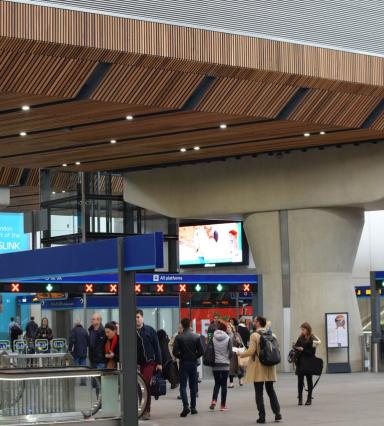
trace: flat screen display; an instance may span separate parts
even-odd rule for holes
[[[181,266],[232,264],[240,264],[244,263],[244,251],[242,222],[232,222],[230,223],[215,223],[196,225],[180,226],[179,231],[179,257]]]

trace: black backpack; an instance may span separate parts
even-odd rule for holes
[[[210,339],[205,350],[203,357],[203,363],[205,366],[214,367],[215,363],[215,352],[213,340],[214,339]]]
[[[266,366],[273,366],[278,364],[281,362],[281,358],[279,346],[278,342],[275,336],[271,334],[259,333],[260,337],[260,349],[258,357],[261,363]]]

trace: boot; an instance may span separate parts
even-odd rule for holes
[[[307,406],[313,405],[312,404],[312,395],[310,394],[308,394],[307,400],[305,404]]]
[[[302,395],[298,397],[298,405],[301,406],[303,405],[303,400]]]

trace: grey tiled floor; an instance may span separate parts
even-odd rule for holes
[[[319,425],[366,426],[384,426],[384,374],[356,373],[358,374],[327,375],[323,376],[315,392],[315,398],[311,407],[297,407],[296,376],[288,374],[280,375],[276,388],[281,405],[283,420],[282,424],[296,426]],[[229,390],[228,401],[229,412],[211,412],[208,408],[211,399],[212,381],[201,383],[198,404],[199,415],[189,416],[185,419],[178,417],[181,410],[181,402],[176,399],[178,391],[169,391],[167,396],[163,397],[158,401],[153,401],[152,418],[151,422],[140,422],[142,426],[178,426],[182,425],[195,426],[246,426],[256,424],[257,413],[255,405],[253,388],[249,386]],[[273,417],[266,398],[267,414],[267,422],[273,423]]]

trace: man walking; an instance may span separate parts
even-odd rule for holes
[[[282,420],[279,403],[274,388],[274,383],[277,379],[276,370],[276,365],[267,366],[261,363],[260,358],[261,347],[260,343],[262,336],[268,334],[266,327],[267,322],[265,318],[258,315],[254,320],[254,324],[256,332],[251,335],[250,340],[249,347],[247,351],[237,354],[241,357],[250,357],[245,379],[245,383],[254,383],[256,403],[259,414],[259,417],[257,423],[262,424],[266,424],[266,414],[264,402],[264,384],[269,397],[272,410],[275,416],[275,422]]]
[[[144,324],[143,311],[139,309],[136,312],[137,343],[137,360],[141,373],[150,389],[151,380],[155,372],[156,371],[162,371],[162,362],[159,342],[156,331],[151,327]],[[151,397],[149,399],[146,411],[143,415],[142,420],[150,420]]]
[[[196,405],[197,385],[198,375],[197,370],[198,360],[203,354],[203,350],[200,338],[199,336],[191,331],[189,318],[186,318],[181,321],[183,332],[176,336],[173,348],[173,355],[180,360],[180,391],[183,404],[183,410],[180,415],[182,417],[186,417],[189,413],[193,414],[197,414]],[[191,404],[189,406],[186,388],[189,381],[189,383]]]
[[[83,327],[79,319],[76,319],[74,325],[74,327],[71,331],[69,342],[69,351],[73,357],[76,366],[87,366],[87,353],[89,342],[89,337],[87,331]],[[81,377],[80,385],[85,387],[86,383],[86,379]]]
[[[102,318],[100,314],[94,313],[91,319],[91,325],[88,330],[89,334],[89,359],[91,368],[102,369],[106,367],[104,349],[106,341],[106,337],[104,328],[102,324]],[[100,392],[100,384],[98,380],[94,379],[93,381],[93,387],[96,388],[96,395],[98,396]]]

